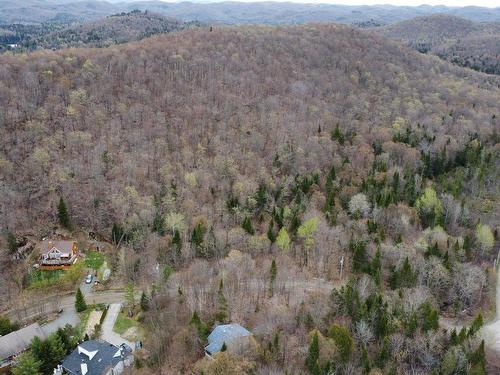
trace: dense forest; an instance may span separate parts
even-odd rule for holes
[[[134,373],[275,374],[455,374],[484,374],[493,363],[477,331],[494,310],[492,266],[498,250],[499,180],[500,78],[454,66],[433,56],[424,55],[372,33],[344,26],[311,24],[302,26],[245,26],[189,29],[103,49],[73,49],[0,55],[0,226],[5,233],[0,260],[0,303],[7,303],[25,287],[26,263],[12,261],[10,242],[26,235],[45,237],[61,222],[65,227],[95,233],[117,244],[112,263],[124,277],[145,291],[144,323],[149,333],[144,343],[150,356],[137,360]],[[222,352],[212,362],[202,358],[207,335],[215,323],[236,321],[253,331],[256,347],[241,353]],[[441,320],[458,316],[467,322],[465,328],[447,331]],[[57,216],[64,201],[64,222]]]
[[[459,66],[466,67],[479,71],[491,74],[500,74],[500,22],[482,23],[477,23],[455,16],[441,14],[423,17],[419,17],[384,27],[376,28],[375,31],[383,35],[402,42],[422,53],[432,53]]]

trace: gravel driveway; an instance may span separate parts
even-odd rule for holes
[[[121,337],[120,335],[113,331],[113,328],[119,313],[121,309],[121,303],[114,303],[109,306],[106,317],[102,325],[101,338],[106,341],[116,346],[119,346],[124,343],[134,349],[135,345]]]

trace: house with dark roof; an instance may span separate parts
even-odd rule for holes
[[[119,347],[102,340],[90,340],[80,343],[74,351],[64,359],[61,365],[55,370],[54,375],[66,374],[71,375],[116,375],[121,373],[126,366],[130,366],[133,362],[132,349],[126,345],[122,345]]]
[[[31,341],[37,336],[42,340],[48,337],[37,322],[21,329],[0,337],[0,373],[4,369],[10,367],[16,356],[27,350],[31,344]]]
[[[71,266],[77,259],[78,246],[76,241],[69,240],[52,240],[48,239],[42,241],[39,247],[40,251],[39,263],[41,268],[56,269]]]
[[[210,357],[221,350],[225,344],[228,351],[237,351],[242,348],[247,346],[251,343],[252,333],[237,323],[231,323],[233,324],[218,325],[211,333],[208,337],[208,344],[205,348],[206,355]]]

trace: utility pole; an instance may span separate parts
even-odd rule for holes
[[[344,260],[344,256],[342,256],[340,260],[340,278],[342,281],[343,272]]]

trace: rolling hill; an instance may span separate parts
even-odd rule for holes
[[[451,15],[440,14],[431,16],[419,17],[391,25],[373,29],[378,33],[403,43],[424,53],[431,53],[460,66],[492,74],[500,74],[500,22],[482,23],[474,22]]]
[[[165,2],[157,1],[113,2],[90,0],[77,1],[73,0],[25,0],[21,1],[3,0],[0,4],[0,23],[6,24],[17,23],[27,23],[60,22],[65,23],[99,19],[115,13],[128,12],[138,9],[143,11],[147,10],[185,21],[199,21],[209,23],[242,24],[295,24],[299,23],[325,21],[351,24],[370,21],[383,24],[388,24],[416,17],[439,13],[445,13],[476,21],[500,21],[500,8],[462,7],[451,7],[422,5],[416,7],[383,5],[371,6],[354,6],[323,4],[303,4],[280,2],[257,2],[253,3],[231,2]]]
[[[139,40],[152,35],[182,30],[188,27],[199,25],[197,22],[184,22],[149,12],[134,11],[129,13],[122,13],[109,16],[103,19],[76,24],[61,29],[53,32],[49,32],[40,36],[34,35],[21,41],[19,46],[31,49],[46,48],[55,48],[78,47],[84,46],[91,47],[103,47],[115,44]]]

